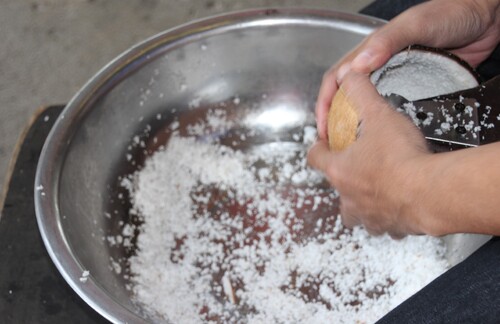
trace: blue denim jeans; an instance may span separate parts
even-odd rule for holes
[[[381,319],[377,323],[383,324],[438,323],[500,323],[500,237],[495,237],[466,259],[436,279]],[[420,0],[378,0],[365,7],[360,13],[388,20],[405,10],[424,1]],[[500,73],[500,50],[498,46],[491,56],[476,69],[485,81]]]

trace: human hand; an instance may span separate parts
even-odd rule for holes
[[[407,234],[419,234],[424,232],[420,219],[408,216],[414,200],[407,189],[412,185],[412,178],[417,177],[422,170],[422,162],[431,155],[422,134],[408,118],[394,110],[379,94],[370,81],[368,75],[351,72],[345,76],[341,88],[347,99],[357,112],[360,120],[359,136],[355,142],[341,152],[329,151],[327,140],[321,139],[309,150],[308,160],[311,165],[323,172],[340,194],[342,222],[349,227],[362,223],[368,231],[374,234],[388,233],[398,238]]]
[[[384,64],[396,53],[408,46],[415,44],[448,49],[475,67],[489,56],[497,44],[500,38],[500,4],[498,0],[461,0],[433,0],[411,8],[398,16],[365,39],[362,43],[349,53],[336,64],[324,75],[316,104],[316,118],[319,138],[327,140],[327,115],[332,100],[344,75],[351,69],[361,73],[369,73],[379,68]]]

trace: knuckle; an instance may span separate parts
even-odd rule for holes
[[[373,48],[377,49],[379,51],[383,51],[386,49],[391,47],[392,43],[392,39],[388,33],[382,31],[373,34],[370,36],[367,42],[367,46]]]
[[[399,232],[390,232],[389,234],[392,239],[397,240],[401,240],[405,238],[406,236],[406,234]]]

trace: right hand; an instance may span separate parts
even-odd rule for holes
[[[411,120],[391,107],[379,94],[367,74],[351,72],[346,75],[341,88],[348,102],[357,113],[360,121],[358,136],[355,142],[342,151],[331,151],[326,140],[320,140],[308,151],[308,161],[311,166],[323,172],[330,183],[340,193],[340,211],[342,222],[347,227],[362,224],[370,234],[381,234],[386,232],[395,237],[402,237],[408,234],[423,234],[427,230],[424,226],[427,222],[424,218],[427,214],[414,213],[416,198],[410,194],[416,190],[412,187],[423,179],[421,170],[424,170],[430,155],[424,137]]]
[[[370,35],[358,46],[327,71],[323,78],[316,105],[316,118],[319,137],[323,140],[327,140],[327,117],[331,102],[345,74],[350,70],[362,73],[370,73],[381,67],[395,54],[409,45],[417,44],[431,47],[446,48],[475,67],[489,56],[500,40],[500,0],[433,0],[413,7],[399,15],[384,26]]]

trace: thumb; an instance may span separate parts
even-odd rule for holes
[[[393,146],[396,142],[403,141],[407,144],[412,143],[417,146],[422,150],[426,151],[426,142],[421,132],[409,118],[403,114],[399,113],[380,95],[375,87],[371,82],[368,75],[350,71],[345,78],[339,89],[344,93],[346,100],[352,108],[357,112],[358,118],[358,140],[364,139],[381,139],[392,140]],[[370,142],[371,146],[375,142]]]
[[[363,73],[370,73],[382,67],[391,57],[405,48],[414,44],[420,44],[430,46],[434,46],[438,44],[433,40],[432,35],[439,34],[439,29],[429,22],[429,14],[436,15],[434,5],[435,4],[423,3],[412,7],[399,15],[365,39],[355,52],[352,59],[350,66],[352,70]]]
[[[341,85],[341,89],[350,105],[355,109],[359,117],[360,122],[371,114],[380,112],[380,106],[390,106],[379,93],[370,80],[369,75],[350,71],[344,78]]]

